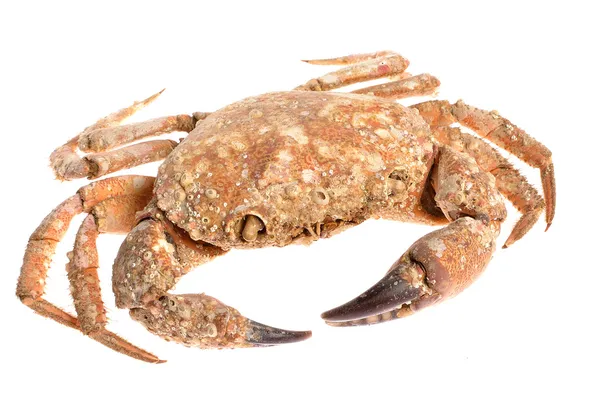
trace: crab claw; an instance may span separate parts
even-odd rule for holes
[[[169,341],[174,341],[191,347],[210,348],[230,348],[277,345],[305,340],[311,336],[311,331],[291,331],[279,329],[261,324],[246,318],[236,310],[205,294],[188,294],[180,295],[166,294],[142,307],[130,309],[130,314],[133,319],[141,323],[151,332]]]
[[[498,221],[487,222],[483,220],[467,217],[461,217],[445,227],[424,236],[413,244],[391,268],[383,279],[360,296],[341,306],[321,314],[330,325],[341,327],[373,324],[404,317],[456,295],[461,292],[477,278],[489,262],[495,247],[494,240],[499,232]]]
[[[311,337],[312,333],[311,331],[292,331],[279,329],[256,322],[252,320],[248,320],[245,339],[246,341],[254,346],[269,346],[302,341]]]
[[[400,309],[404,306],[408,306],[412,301],[431,292],[424,284],[425,272],[421,266],[412,262],[407,263],[396,263],[388,272],[383,279],[365,292],[354,299],[338,307],[323,313],[321,317],[328,322],[342,322],[377,316],[390,311]]]

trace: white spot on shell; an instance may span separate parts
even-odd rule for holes
[[[217,148],[217,153],[218,157],[223,158],[227,158],[229,155],[228,149],[223,146],[221,146]]]
[[[304,144],[308,143],[308,138],[305,134],[303,128],[300,126],[291,126],[293,127],[288,127],[281,130],[282,135],[290,137],[300,144]]]
[[[231,145],[236,151],[243,151],[245,148],[245,144],[239,141],[233,141],[232,140]]]
[[[271,127],[269,126],[262,126],[258,131],[259,135],[263,135],[271,130]]]
[[[380,171],[385,168],[385,165],[383,160],[380,154],[378,153],[372,153],[367,155],[366,159],[367,165],[367,169],[372,172],[375,172]]]
[[[374,132],[376,135],[383,139],[390,140],[394,139],[393,137],[388,130],[380,128],[379,128],[374,131]]]
[[[278,158],[283,161],[287,162],[291,162],[293,159],[292,155],[287,151],[289,150],[282,149],[278,154]]]
[[[313,171],[309,169],[304,169],[301,175],[304,182],[309,183],[316,183],[318,178],[318,175]]]
[[[444,252],[447,248],[444,242],[441,240],[437,238],[432,238],[434,239],[429,240],[428,245],[431,250],[435,251],[437,257],[440,258],[442,257]]]

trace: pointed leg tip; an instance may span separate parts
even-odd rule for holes
[[[321,59],[302,59],[301,62],[302,62],[313,65],[325,65],[327,60]]]
[[[157,98],[164,92],[166,88],[164,88],[162,89],[156,93],[150,96],[141,102],[142,103],[146,105],[150,104],[152,102]]]
[[[552,222],[548,222],[546,228],[545,227],[545,231],[546,233],[552,224]]]

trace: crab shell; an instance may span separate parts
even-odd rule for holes
[[[436,151],[428,126],[416,110],[374,96],[303,91],[271,93],[245,99],[215,112],[201,122],[161,165],[154,190],[158,206],[172,223],[185,230],[193,240],[206,242],[225,249],[282,246],[292,243],[306,243],[321,237],[325,237],[372,217],[380,217],[406,221],[426,222],[434,218],[421,207],[420,200]],[[249,242],[242,238],[240,231],[247,215],[253,215],[262,220],[264,227],[255,240]]]

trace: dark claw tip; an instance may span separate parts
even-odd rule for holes
[[[387,312],[400,307],[404,303],[409,302],[417,298],[421,295],[421,290],[414,287],[402,278],[407,269],[406,265],[402,265],[391,271],[380,281],[364,293],[352,300],[338,307],[322,313],[321,317],[327,321],[336,322],[360,319]]]
[[[346,317],[346,309],[343,309],[344,305],[337,307],[322,313],[321,318],[329,322],[334,322],[342,320],[348,320],[344,317]]]
[[[246,340],[252,344],[261,345],[274,345],[298,342],[309,338],[313,335],[311,331],[293,331],[280,329],[269,326],[250,320],[249,321],[246,333]]]

